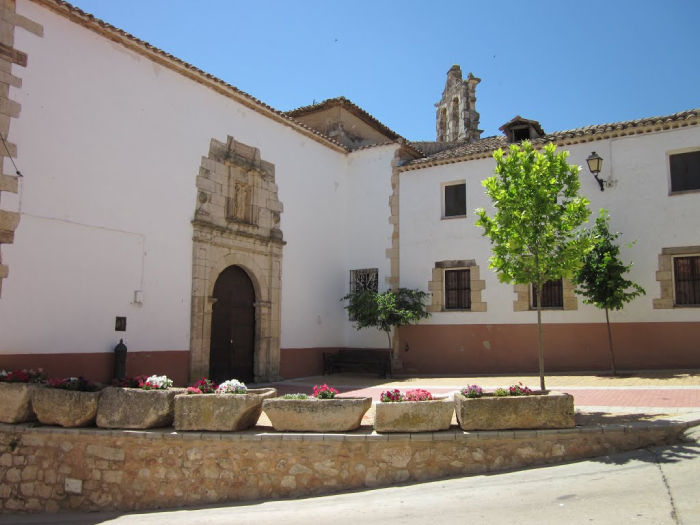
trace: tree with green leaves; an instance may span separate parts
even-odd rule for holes
[[[418,290],[403,288],[399,288],[397,292],[388,291],[384,292],[376,292],[366,289],[355,291],[340,299],[349,303],[344,307],[348,311],[355,324],[357,330],[365,328],[376,328],[386,333],[388,338],[390,353],[392,348],[391,333],[392,328],[410,324],[416,324],[422,319],[430,317],[425,304],[428,293]]]
[[[501,148],[493,154],[496,161],[495,175],[482,182],[496,209],[494,216],[490,217],[483,208],[475,210],[478,217],[476,224],[484,229],[484,235],[489,237],[493,248],[493,253],[488,266],[496,271],[500,282],[532,285],[537,305],[539,371],[541,390],[545,390],[541,311],[541,294],[543,286],[547,281],[572,276],[588,248],[588,239],[577,234],[577,228],[587,220],[591,212],[588,208],[589,201],[578,194],[580,183],[578,175],[580,167],[567,164],[568,151],[557,152],[554,145],[550,143],[539,153],[529,141],[523,141],[522,146],[511,145],[507,156]]]
[[[591,249],[582,257],[583,264],[574,275],[574,282],[578,287],[575,292],[585,297],[584,302],[605,310],[612,374],[617,376],[617,370],[613,345],[609,315],[609,310],[619,310],[624,308],[625,304],[637,297],[646,293],[644,289],[633,282],[626,279],[624,275],[632,268],[632,264],[626,265],[620,258],[620,247],[615,241],[620,236],[619,232],[612,233],[609,228],[609,215],[606,209],[601,209],[594,226],[583,234],[590,241]]]

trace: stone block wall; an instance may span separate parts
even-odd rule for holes
[[[253,431],[233,433],[176,433],[171,430],[133,431],[90,429],[33,428],[21,425],[0,425],[0,509],[3,513],[81,511],[138,510],[251,500],[311,496],[367,487],[377,487],[412,481],[426,481],[448,476],[461,476],[579,459],[676,441],[691,422],[690,414],[675,421],[555,430],[482,432],[449,431],[417,434],[377,434],[367,429],[345,434],[264,433]]]

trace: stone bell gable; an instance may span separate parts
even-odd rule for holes
[[[473,142],[480,139],[482,131],[478,129],[480,116],[476,109],[476,87],[481,80],[469,73],[467,80],[463,80],[460,65],[453,65],[448,72],[444,91],[441,99],[436,105],[437,110],[436,114],[437,142]]]

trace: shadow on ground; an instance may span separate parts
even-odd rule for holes
[[[673,411],[666,414],[625,413],[611,413],[599,411],[577,411],[575,418],[576,426],[616,425],[634,423],[647,423],[662,420],[665,422],[673,421]]]

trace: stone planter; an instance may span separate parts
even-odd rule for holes
[[[33,394],[38,390],[43,388],[43,384],[15,382],[17,383],[0,382],[0,423],[18,423],[35,420],[35,416],[32,407],[32,402]]]
[[[108,387],[103,390],[99,401],[96,422],[97,426],[103,428],[126,429],[144,429],[171,426],[174,419],[174,399],[176,395],[185,392],[180,388],[173,388],[162,390],[145,390],[136,388]]]
[[[94,426],[97,414],[101,391],[91,392],[74,391],[63,389],[46,387],[35,391],[32,403],[34,412],[41,423],[47,425],[58,425],[64,427],[81,427]]]
[[[249,389],[246,394],[180,394],[175,397],[174,411],[174,429],[181,431],[192,431],[196,430],[213,431],[237,431],[249,428],[256,424],[262,412],[263,400],[277,396],[277,391],[273,388],[264,388],[262,389]]]
[[[466,430],[549,429],[570,428],[575,427],[574,414],[574,398],[569,394],[551,391],[547,394],[536,393],[528,396],[510,396],[498,397],[488,394],[480,398],[468,398],[458,393],[454,395],[457,418],[461,429]]]
[[[380,433],[403,432],[429,432],[449,429],[454,411],[454,404],[448,396],[435,396],[433,400],[425,401],[403,401],[399,402],[377,403],[375,417],[375,430]]]
[[[276,431],[321,432],[342,432],[355,430],[360,427],[363,415],[371,408],[372,400],[368,397],[339,397],[331,399],[285,399],[281,398],[267,399],[263,402],[263,409],[269,418]]]

